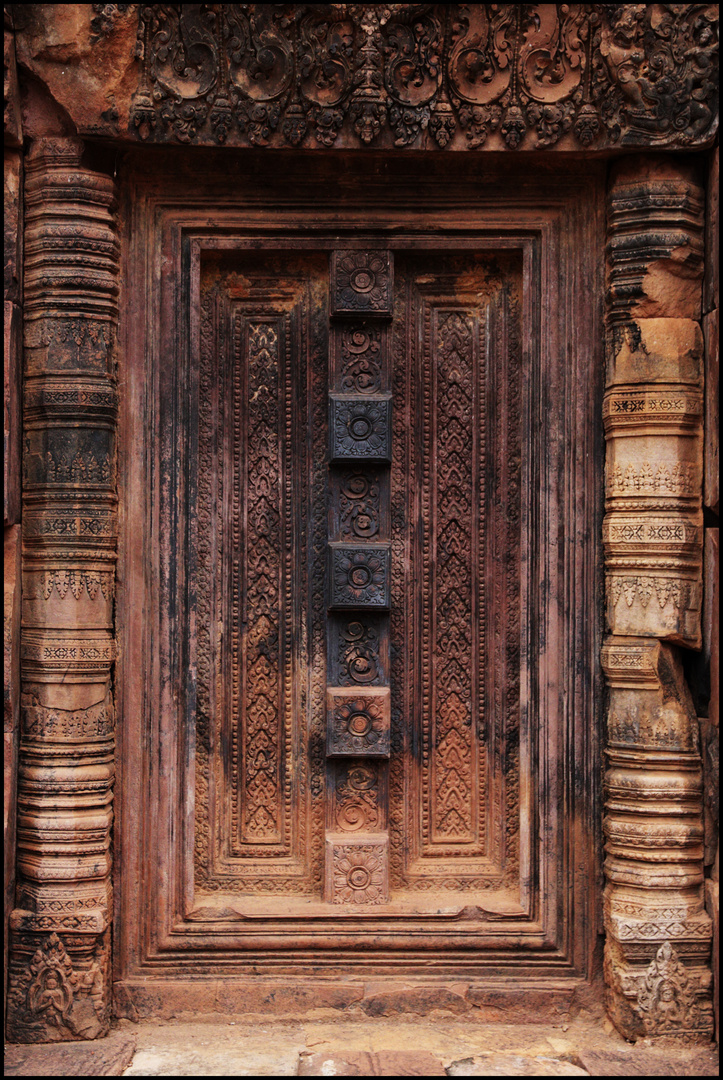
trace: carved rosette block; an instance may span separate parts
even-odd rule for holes
[[[369,397],[330,394],[330,460],[335,463],[351,461],[391,461],[391,447],[392,435],[391,426],[392,408],[391,395]]]
[[[388,836],[383,833],[371,833],[366,835],[357,835],[352,843],[347,836],[327,834],[325,869],[327,898],[332,904],[345,905],[351,907],[383,904],[389,901],[388,848]]]
[[[708,1039],[712,1031],[710,972],[711,922],[704,909],[702,779],[697,720],[676,646],[700,647],[702,532],[702,423],[700,303],[702,264],[702,191],[672,162],[649,159],[620,165],[609,196],[607,388],[603,405],[607,448],[604,528],[608,636],[601,660],[610,689],[605,797],[605,968],[607,1009],[626,1038],[673,1036],[683,1040]]]
[[[391,552],[389,544],[349,545],[333,542],[329,545],[330,557],[330,590],[329,607],[336,610],[364,608],[388,609],[390,601],[390,572]]]
[[[115,653],[113,616],[116,548],[115,442],[118,405],[115,372],[119,245],[114,217],[115,191],[112,179],[82,167],[83,143],[73,139],[43,139],[32,146],[26,164],[25,376],[24,381],[22,681],[16,908],[11,916],[8,1034],[13,1040],[35,1042],[94,1038],[107,1032],[109,1025],[112,789],[114,770],[114,710],[110,676]]]
[[[331,313],[336,316],[347,315],[376,315],[388,317],[392,314],[393,292],[393,268],[391,252],[385,251],[336,250],[331,255]]]
[[[328,688],[327,693],[327,756],[355,756],[388,757],[390,750],[390,689],[386,687],[370,687],[355,692],[340,688]]]

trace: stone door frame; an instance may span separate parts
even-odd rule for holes
[[[586,172],[592,197],[583,199],[578,177],[563,182],[541,173],[507,200],[514,164],[494,180],[486,168],[483,183],[471,167],[465,183],[446,180],[441,166],[423,187],[418,185],[418,211],[392,209],[403,204],[416,168],[403,162],[375,189],[372,172],[359,184],[360,206],[333,210],[326,221],[315,205],[315,176],[290,197],[269,190],[274,172],[291,170],[269,165],[265,179],[241,184],[232,194],[221,178],[189,200],[192,182],[169,187],[168,180],[149,183],[140,172],[141,157],[126,196],[126,234],[136,255],[128,258],[136,273],[130,290],[147,314],[148,328],[139,320],[127,323],[124,350],[135,370],[129,380],[125,445],[134,449],[123,473],[130,479],[130,501],[168,497],[181,515],[172,531],[184,535],[183,498],[175,480],[165,481],[165,466],[151,483],[151,473],[140,474],[140,461],[168,462],[169,477],[185,471],[172,447],[182,443],[186,416],[194,408],[190,389],[198,328],[186,326],[170,290],[179,288],[191,313],[196,306],[200,258],[247,244],[328,249],[345,213],[344,236],[354,237],[355,221],[382,237],[395,227],[390,246],[442,244],[445,234],[462,247],[518,250],[524,261],[524,348],[537,396],[550,395],[548,435],[530,433],[526,468],[539,463],[545,493],[534,504],[542,536],[560,536],[559,546],[542,543],[536,570],[528,570],[530,582],[546,579],[557,599],[544,610],[530,602],[539,620],[535,662],[525,669],[531,685],[522,690],[528,705],[526,752],[536,793],[525,797],[540,802],[550,839],[541,844],[531,817],[527,861],[545,863],[524,871],[530,912],[505,932],[493,921],[481,931],[479,940],[487,951],[497,941],[509,964],[518,932],[537,951],[528,970],[555,1000],[577,992],[592,973],[597,930],[590,906],[595,889],[599,826],[591,809],[599,799],[594,698],[601,697],[572,667],[560,678],[556,655],[581,652],[592,666],[602,638],[600,621],[577,626],[567,612],[592,604],[601,587],[600,546],[583,547],[572,543],[572,535],[599,536],[603,440],[599,419],[602,398],[602,287],[600,260],[588,260],[585,255],[604,234],[603,173],[595,164]],[[119,824],[122,848],[131,866],[128,882],[143,882],[140,909],[165,910],[154,939],[140,919],[124,919],[117,977],[119,989],[139,1008],[145,999],[144,976],[177,980],[198,931],[192,919],[206,917],[209,942],[228,940],[229,957],[223,960],[231,986],[240,985],[247,967],[241,947],[230,940],[228,926],[215,925],[210,912],[193,915],[193,877],[175,819],[192,829],[192,813],[174,810],[182,804],[179,775],[188,752],[174,733],[187,722],[174,691],[170,697],[152,670],[141,680],[147,632],[133,616],[141,609],[142,579],[150,573],[160,592],[151,611],[154,641],[166,640],[163,666],[180,671],[173,645],[185,632],[164,629],[165,619],[186,621],[164,594],[162,564],[152,572],[153,535],[126,518],[126,535],[121,537],[121,576],[129,584],[120,611],[119,709],[132,721],[120,735],[120,761],[134,761],[122,771],[118,796],[125,819]],[[340,981],[338,996],[359,994],[359,980],[382,976],[385,962],[376,955],[373,964],[359,965],[352,957],[339,972],[320,943],[318,960],[305,958],[299,940],[305,936],[303,913],[285,931],[300,954],[283,976],[304,1000],[313,1000],[312,969],[322,962]],[[407,932],[403,918],[381,920],[378,931],[400,947],[404,935],[410,958],[401,957],[405,977],[415,980],[423,948],[454,948],[455,927],[422,926]],[[514,986],[483,954],[468,963],[451,959],[446,977],[429,974],[427,982],[471,982],[478,994],[487,976],[514,998]],[[142,373],[142,359],[160,379],[165,354],[179,358],[176,390],[168,389],[163,443],[145,436],[142,415],[159,414],[157,383]],[[173,895],[160,895],[145,852],[172,845],[163,877],[173,881]],[[145,738],[138,727],[149,692],[157,705],[145,708],[150,719],[166,713],[165,734],[151,733],[146,759],[137,750]],[[579,830],[566,828],[557,815],[552,790],[559,761],[569,780],[559,786],[570,816],[579,821]],[[289,990],[273,976],[279,961],[259,959],[257,983],[268,984],[268,996],[278,998]],[[588,343],[578,350],[568,351],[562,343],[564,322],[579,327],[579,339]],[[585,774],[574,795],[571,787],[573,749]],[[540,874],[569,881],[569,893],[539,884]],[[122,910],[133,903],[134,886],[118,881]],[[570,365],[580,365],[578,378],[559,366],[558,357],[569,355]],[[164,301],[154,283],[160,280],[154,266],[165,265]],[[130,792],[154,790],[144,810]],[[441,236],[435,241],[417,217],[434,222]],[[543,294],[556,312],[555,318],[542,319]],[[205,1002],[215,991],[210,983],[193,991]],[[346,166],[364,172],[364,158],[348,156]],[[283,929],[264,922],[260,942]],[[558,415],[551,398],[570,402]],[[571,506],[568,491],[587,492]],[[153,768],[157,748],[167,765]],[[335,174],[329,162],[326,170],[330,192]],[[398,194],[389,206],[389,183]],[[564,490],[553,478],[566,474]],[[564,598],[573,593],[579,599],[571,605]],[[573,878],[571,866],[586,868]],[[581,290],[578,282],[588,280],[590,288]],[[564,570],[557,565],[564,547]],[[220,207],[210,223],[210,207]],[[424,947],[413,940],[426,934]]]
[[[700,648],[703,528],[703,371],[711,295],[702,309],[704,194],[695,157],[658,154],[711,143],[712,133],[699,140],[627,139],[646,153],[621,158],[610,170],[607,219],[606,384],[603,418],[607,443],[605,520],[603,526],[608,634],[601,653],[609,690],[606,787],[605,987],[608,1010],[626,1036],[708,1038],[712,1029],[710,978],[711,919],[704,908],[704,846],[700,736],[678,646]],[[107,1030],[110,1013],[111,838],[114,737],[112,670],[117,648],[114,615],[118,494],[116,483],[118,394],[124,372],[115,345],[121,257],[112,178],[86,165],[80,139],[39,134],[25,160],[24,290],[23,607],[20,655],[23,702],[19,744],[17,871],[9,958],[8,1035],[19,1040],[94,1038]],[[373,74],[380,57],[374,30],[364,23],[364,78],[352,95],[349,115],[364,143],[374,139],[388,113]],[[158,108],[151,98],[147,61],[130,116],[137,133],[157,137]],[[630,84],[629,58],[616,63],[603,32],[601,54],[621,85]],[[511,149],[526,123],[510,106],[500,129]],[[453,131],[454,106],[440,102],[429,131]],[[271,118],[248,114],[247,132]],[[706,460],[706,506],[712,506],[710,468]],[[575,132],[587,132],[581,108]],[[475,118],[492,133],[494,118]]]

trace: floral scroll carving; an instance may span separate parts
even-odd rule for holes
[[[131,109],[129,131],[143,139],[187,143],[306,147],[369,146],[478,148],[489,142],[497,148],[651,146],[690,147],[709,143],[717,126],[717,9],[711,5],[518,5],[514,4],[294,5],[223,4],[219,5],[139,5],[137,48],[141,76]]]

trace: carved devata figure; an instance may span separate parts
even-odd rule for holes
[[[644,983],[639,992],[638,1003],[647,1035],[675,1034],[696,1025],[698,1009],[695,991],[684,966],[669,942],[665,942],[659,949],[646,972]]]
[[[717,8],[712,5],[530,5],[508,4],[281,5],[225,4],[221,5],[139,5],[138,53],[142,73],[130,116],[130,130],[146,140],[191,143],[304,146],[366,145],[482,147],[491,137],[500,149],[552,147],[564,139],[567,148],[662,144],[694,147],[715,131],[717,83]]]
[[[80,973],[75,971],[71,960],[58,934],[52,933],[34,954],[29,964],[19,979],[11,984],[8,995],[8,1008],[13,1013],[17,1033],[29,1042],[43,1042],[56,1040],[90,1039],[99,1036],[107,1025],[108,1008],[104,986],[107,975],[104,971],[103,948],[97,945],[87,971]]]

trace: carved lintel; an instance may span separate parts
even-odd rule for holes
[[[128,134],[148,141],[256,146],[493,149],[509,150],[557,147],[572,150],[627,146],[684,148],[708,145],[717,128],[717,8],[698,5],[412,5],[296,5],[292,20],[280,6],[221,4],[212,10],[194,6],[139,5],[137,47],[141,71],[128,122]]]
[[[115,650],[113,618],[116,548],[115,436],[118,403],[115,370],[119,245],[114,217],[115,193],[112,179],[82,167],[83,144],[77,139],[46,139],[34,143],[27,158],[26,208],[24,484],[21,743],[18,794],[17,906],[11,916],[8,1033],[12,1039],[31,1042],[88,1039],[107,1033],[109,1020],[111,886],[110,881],[115,717],[110,679]]]

